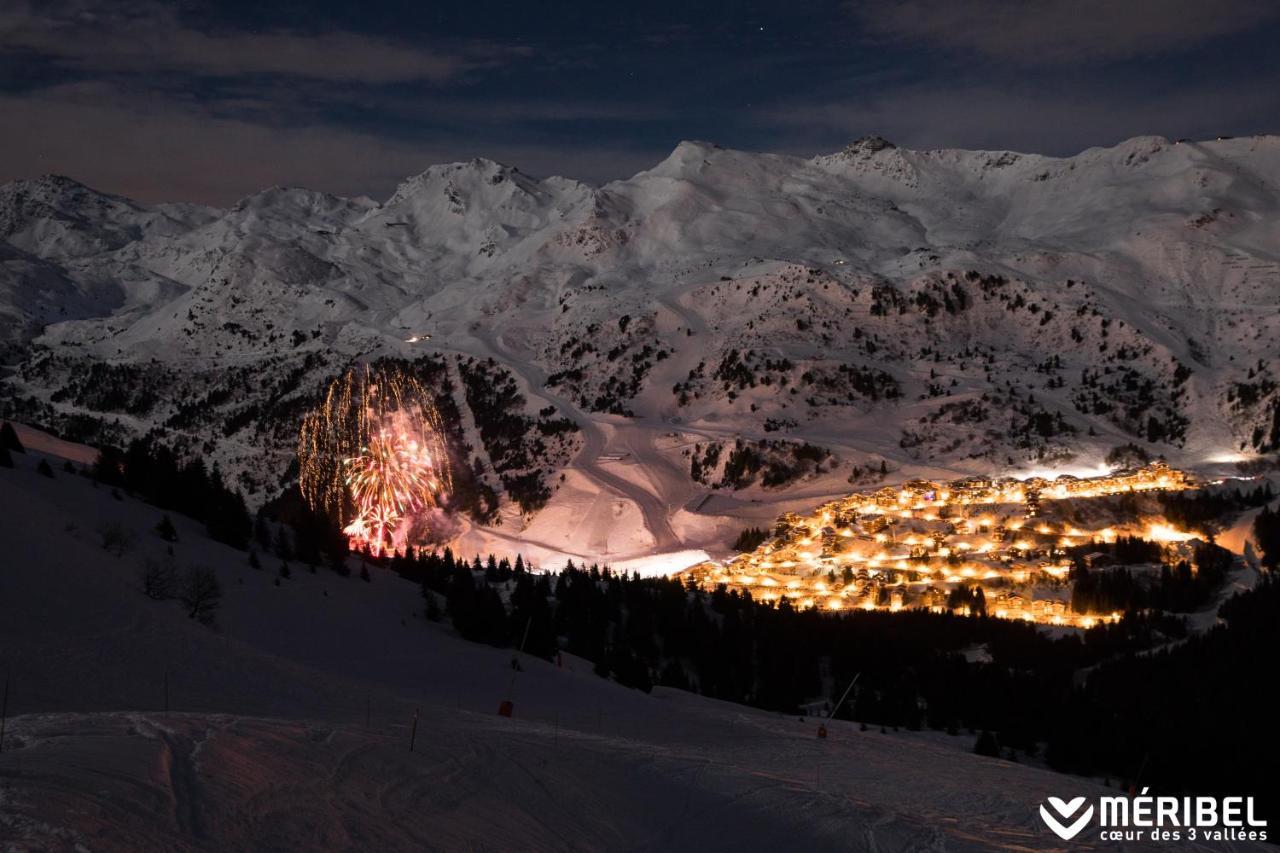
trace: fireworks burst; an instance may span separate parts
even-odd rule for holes
[[[339,520],[353,547],[368,548],[376,554],[401,549],[415,519],[438,505],[448,487],[448,468],[438,416],[425,389],[407,371],[386,364],[352,368],[332,382],[321,405],[304,418],[298,444],[300,490],[311,507]]]

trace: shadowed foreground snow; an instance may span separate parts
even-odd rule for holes
[[[178,518],[177,564],[214,566],[226,589],[217,631],[189,621],[174,602],[151,602],[140,593],[136,570],[145,556],[160,557],[166,545],[151,531],[161,513],[55,467],[54,480],[36,474],[35,452],[0,473],[0,531],[6,544],[0,586],[0,672],[10,679],[9,719],[0,766],[0,848],[18,850],[758,850],[1063,849],[1040,824],[1035,810],[1044,797],[1102,793],[1090,781],[970,754],[971,738],[921,733],[883,734],[836,722],[825,742],[815,738],[815,724],[658,688],[651,696],[598,679],[583,660],[566,659],[564,668],[528,659],[514,685],[515,719],[494,714],[511,682],[510,652],[469,644],[422,618],[417,588],[376,569],[372,584],[294,565],[292,578],[274,585],[278,560],[264,556],[264,571],[250,569],[244,555],[211,542],[188,520]],[[138,532],[131,550],[117,559],[100,548],[97,527],[112,520]],[[414,752],[408,747],[415,708],[419,714]],[[166,672],[171,713],[164,712]],[[1071,849],[1091,849],[1083,837]]]

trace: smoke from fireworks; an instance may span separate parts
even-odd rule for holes
[[[369,365],[350,369],[332,382],[321,406],[304,417],[298,444],[300,490],[310,507],[338,519],[354,548],[368,547],[375,554],[404,548],[406,535],[415,518],[438,506],[449,485],[447,457],[442,443],[439,417],[426,390],[407,371],[388,365]]]

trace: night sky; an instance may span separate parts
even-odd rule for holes
[[[1142,134],[1195,137],[1280,132],[1280,3],[1189,0],[916,0],[904,3],[834,2],[535,2],[293,3],[0,2],[0,181],[54,172],[145,201],[196,201],[223,205],[273,184],[299,185],[352,195],[387,196],[399,180],[435,163],[486,155],[536,175],[561,174],[597,183],[628,176],[661,160],[682,139],[705,139],[728,147],[809,155],[838,149],[859,136],[877,134],[906,147],[998,148],[1064,154]]]

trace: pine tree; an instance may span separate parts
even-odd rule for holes
[[[333,571],[341,576],[348,576],[352,573],[347,562],[347,553],[344,551],[339,551],[332,548],[329,552],[329,566]]]
[[[266,551],[272,549],[272,536],[265,516],[261,511],[255,516],[254,525],[254,539],[262,550]]]
[[[41,459],[37,466],[37,471],[42,475],[51,479],[54,478],[54,472],[46,459]]]
[[[100,449],[99,453],[91,472],[94,479],[104,485],[119,486],[124,484],[123,469],[123,457],[119,450],[109,446]]]
[[[978,737],[973,750],[977,754],[992,757],[998,757],[1000,752],[998,741],[994,735],[989,731],[983,730]]]
[[[11,455],[9,449],[1,445],[0,446],[0,467],[9,468],[14,468],[14,463]]]
[[[165,513],[154,529],[157,533],[164,541],[171,542],[177,541],[178,537],[177,531],[169,515]]]
[[[319,544],[312,530],[295,528],[295,554],[298,559],[313,570],[321,562],[321,556]]]
[[[1254,527],[1254,532],[1256,540],[1262,553],[1261,561],[1263,565],[1273,569],[1280,565],[1280,511],[1273,511],[1264,507],[1255,518]]]
[[[464,638],[475,639],[478,634],[478,605],[474,579],[466,564],[455,564],[450,578],[447,599],[447,610],[455,628]]]
[[[162,563],[149,559],[144,564],[141,577],[143,591],[146,596],[154,600],[166,600],[172,597],[177,579],[176,569],[170,560]]]
[[[216,472],[209,481],[209,494],[208,507],[204,515],[209,535],[215,540],[239,549],[247,548],[252,530],[252,524],[242,496],[239,492],[227,489],[223,486]]]
[[[25,453],[25,449],[18,437],[15,430],[9,421],[5,421],[0,427],[0,446],[13,452],[20,453]]]
[[[675,661],[668,661],[663,668],[658,682],[663,686],[684,690],[689,690],[689,681],[683,666]]]
[[[292,558],[293,554],[289,534],[282,525],[277,531],[274,546],[275,554],[285,562]]]

